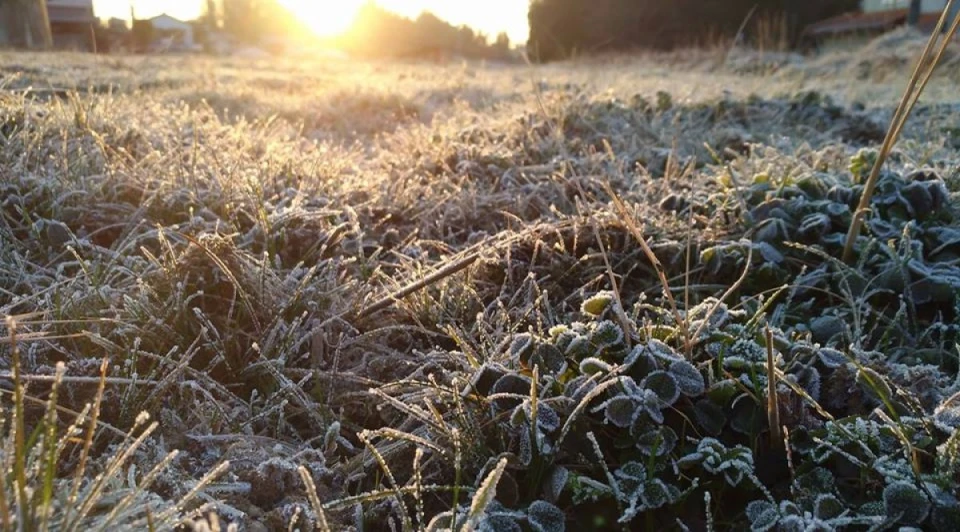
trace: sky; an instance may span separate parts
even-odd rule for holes
[[[527,14],[528,0],[375,0],[383,7],[402,15],[413,18],[426,10],[455,25],[466,24],[488,35],[492,39],[498,32],[505,31],[514,43],[525,42],[528,34]],[[330,35],[345,29],[365,0],[280,0],[320,34]],[[132,0],[138,18],[147,18],[163,13],[182,19],[196,18],[202,11],[204,0]],[[124,19],[129,18],[131,0],[94,0],[96,15],[101,18],[119,17]]]

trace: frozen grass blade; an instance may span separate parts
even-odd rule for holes
[[[688,358],[692,356],[692,340],[686,320],[681,316],[667,278],[666,271],[660,261],[647,242],[642,230],[638,225],[619,196],[608,183],[604,183],[605,190],[610,197],[617,212],[633,237],[641,247],[651,265],[655,270],[661,284],[662,292],[669,305],[677,324],[681,329],[684,339],[684,349]]]
[[[325,512],[318,496],[316,486],[310,473],[305,466],[299,466],[298,472],[306,488],[309,501],[317,519],[317,529],[321,532],[332,532]]]
[[[372,442],[370,437],[374,434],[366,431],[358,434],[359,438],[374,457],[386,477],[388,484],[394,495],[397,510],[400,514],[403,524],[404,530],[410,530],[413,528],[411,519],[404,500],[403,492],[400,487],[389,465],[377,447]]]
[[[780,423],[780,415],[779,398],[777,390],[777,376],[774,352],[774,343],[773,334],[768,325],[765,330],[767,361],[767,410],[768,424],[770,428],[770,443],[772,447],[777,449],[782,448],[783,442],[782,429]]]
[[[57,430],[58,417],[56,407],[58,394],[65,368],[64,363],[58,362],[55,371],[55,377],[48,400],[44,420],[44,433],[42,437],[42,488],[39,509],[40,517],[39,530],[48,531],[50,526],[49,522],[53,509],[52,501],[54,493],[54,485],[59,455],[58,451]]]
[[[85,475],[91,447],[95,437],[95,432],[99,418],[101,406],[106,384],[106,377],[108,366],[108,359],[103,359],[100,366],[100,375],[97,392],[94,398],[94,402],[91,411],[86,434],[83,441],[83,447],[78,465],[74,471],[73,480],[70,493],[67,500],[67,507],[65,511],[64,521],[69,522],[70,516],[75,506],[80,487]]]
[[[8,316],[5,321],[11,346],[14,394],[13,430],[14,434],[13,442],[14,448],[13,474],[16,491],[16,505],[18,509],[20,526],[30,529],[32,520],[29,510],[30,505],[27,490],[28,486],[26,476],[26,448],[24,402],[25,393],[21,379],[21,362],[19,346],[17,342],[17,324],[14,318]]]
[[[7,475],[4,473],[0,475],[0,524],[3,530],[10,530],[12,527],[13,518],[11,514],[9,502],[7,498]],[[7,427],[5,422],[7,418],[7,413],[2,403],[0,403],[0,434],[4,433]],[[0,469],[5,472],[9,470],[9,465],[6,456],[0,456]],[[0,445],[6,444],[5,439],[0,440]]]
[[[501,477],[504,472],[508,462],[506,458],[501,458],[495,467],[485,478],[474,495],[471,504],[467,518],[461,530],[464,532],[471,532],[476,529],[487,508],[493,501],[496,496],[496,489]]]
[[[422,448],[418,447],[415,451],[413,465],[413,484],[417,523],[417,531],[423,531],[426,523],[423,495],[423,479],[422,462],[424,453]]]

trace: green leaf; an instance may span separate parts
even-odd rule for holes
[[[838,368],[849,362],[849,358],[842,352],[836,349],[825,347],[820,349],[817,353],[819,359],[827,368]]]
[[[757,434],[766,426],[766,419],[765,414],[761,410],[749,397],[744,397],[736,402],[731,413],[730,426],[736,431],[742,434],[749,435]]]
[[[669,373],[661,370],[650,373],[639,385],[643,388],[653,391],[663,404],[668,406],[673,404],[680,397],[680,387],[675,377]]]
[[[480,523],[477,529],[478,532],[522,532],[522,528],[515,519],[508,515],[487,515]]]
[[[815,241],[831,231],[832,227],[830,218],[825,213],[811,213],[804,217],[798,229],[800,236],[806,239]]]
[[[607,320],[597,323],[590,339],[599,347],[603,349],[619,344],[624,339],[624,332],[618,325],[611,321]]]
[[[577,337],[572,339],[567,345],[564,353],[575,360],[578,360],[593,354],[593,347],[591,341],[586,337],[577,335]]]
[[[777,523],[780,517],[778,510],[773,504],[767,501],[751,501],[746,508],[746,513],[751,525],[751,532],[765,532],[771,530]]]
[[[955,532],[960,529],[960,504],[954,504],[952,505],[942,505],[934,508],[931,519],[934,529],[938,532]]]
[[[541,500],[532,503],[528,508],[527,513],[528,523],[535,532],[564,532],[566,521],[564,513],[558,508],[552,504]]]
[[[671,362],[685,359],[677,351],[667,344],[660,340],[656,339],[650,339],[644,347],[645,353],[649,354],[662,361]]]
[[[844,333],[846,327],[844,321],[837,317],[829,316],[821,316],[814,319],[810,322],[810,328],[814,341],[821,344],[827,344],[830,340],[836,336]]]
[[[641,499],[647,509],[655,509],[670,503],[671,501],[670,493],[664,482],[659,479],[652,479],[644,483],[641,493]]]
[[[494,407],[500,410],[511,410],[522,403],[524,397],[528,396],[531,386],[530,380],[516,373],[508,373],[497,380],[491,389],[491,395],[498,394],[513,394],[519,397],[504,397],[495,399],[493,402]]]
[[[565,367],[566,360],[562,352],[556,347],[548,343],[538,343],[531,349],[526,350],[524,354],[520,356],[519,361],[523,366],[528,368],[539,367],[542,374],[555,374],[561,372]]]
[[[623,464],[614,474],[617,477],[623,479],[630,479],[639,482],[644,482],[647,478],[647,472],[644,465],[635,461],[630,461]]]
[[[514,337],[510,345],[509,350],[510,357],[515,360],[520,361],[522,357],[529,354],[533,350],[534,344],[534,337],[529,333],[522,333],[515,336]]]
[[[893,393],[885,378],[873,369],[863,366],[858,369],[856,381],[865,392],[884,404],[890,403],[893,397]]]
[[[631,426],[638,412],[637,404],[633,398],[629,396],[621,395],[608,400],[605,407],[605,416],[606,420],[618,427],[625,428]]]
[[[554,466],[548,474],[543,486],[544,495],[549,502],[556,502],[560,497],[568,481],[570,474],[569,470],[562,466]]]
[[[712,436],[717,436],[722,432],[727,422],[727,419],[722,408],[712,401],[708,399],[703,399],[694,404],[694,417],[702,429],[708,434]]]
[[[675,361],[670,366],[668,372],[673,376],[677,383],[681,392],[688,397],[694,397],[702,395],[705,389],[705,382],[703,377],[699,370],[689,362],[685,361]]]
[[[817,518],[827,520],[839,517],[846,509],[843,503],[836,497],[830,494],[822,494],[817,497],[814,504],[814,514]]]
[[[599,317],[615,300],[615,294],[610,291],[603,291],[596,294],[583,302],[581,306],[581,311],[586,314],[596,317]]]
[[[587,357],[580,362],[579,369],[582,374],[587,376],[596,374],[597,373],[609,373],[613,368],[610,364],[596,357]]]
[[[924,493],[916,486],[909,482],[900,481],[889,484],[883,491],[883,499],[886,516],[903,524],[920,524],[927,516],[930,510],[930,502]]]
[[[646,456],[650,456],[655,454],[656,457],[662,457],[672,452],[676,445],[678,438],[675,432],[669,426],[659,426],[642,434],[636,439],[636,447]]]

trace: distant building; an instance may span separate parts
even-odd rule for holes
[[[94,47],[94,24],[98,23],[94,15],[93,0],[47,0],[47,7],[55,48],[92,51]]]
[[[93,28],[97,21],[94,15],[93,0],[47,0],[47,9],[55,48],[92,51],[94,45]],[[18,28],[19,18],[13,15],[13,7],[10,0],[0,0],[0,46],[30,46],[35,38],[27,27]]]
[[[909,14],[910,0],[861,0],[860,11],[848,13],[824,20],[812,25],[805,30],[805,37],[827,47],[843,44],[850,44],[861,42],[906,24]],[[935,27],[949,0],[921,0],[921,12],[917,26],[921,31],[930,33]],[[955,3],[953,17],[960,15],[960,3]]]
[[[150,47],[151,51],[159,52],[166,51],[196,51],[200,48],[196,43],[194,27],[191,23],[164,14],[149,19],[152,29],[153,41]]]

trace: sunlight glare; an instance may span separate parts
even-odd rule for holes
[[[527,2],[523,0],[486,0],[480,3],[473,0],[374,0],[381,7],[406,17],[415,18],[425,11],[429,11],[454,25],[467,24],[477,30],[484,32],[492,39],[499,31],[506,31],[515,42],[525,41],[527,34]],[[349,29],[359,10],[368,0],[279,0],[286,6],[305,24],[321,37],[332,37],[343,33]]]
[[[335,36],[347,31],[365,0],[280,0],[280,2],[293,12],[299,19],[318,35],[324,37]]]

